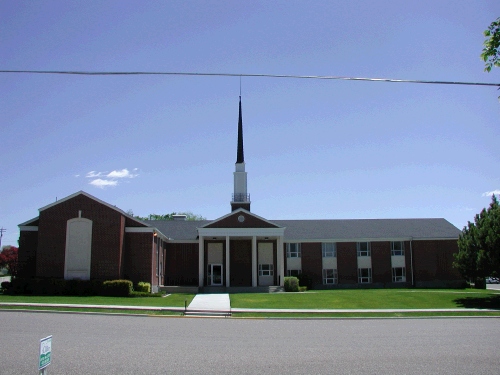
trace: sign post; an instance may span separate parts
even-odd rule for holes
[[[47,368],[51,363],[51,353],[52,335],[47,337],[40,340],[40,344],[39,365],[39,375],[46,375],[47,373]]]

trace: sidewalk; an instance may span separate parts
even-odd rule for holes
[[[230,308],[225,309],[220,305],[209,307],[208,303],[203,306],[190,303],[187,311],[191,310],[204,311],[229,311],[232,313],[378,313],[431,312],[500,312],[496,309],[462,308],[449,309],[443,308],[439,309],[268,309],[246,308]],[[32,303],[0,303],[0,306],[37,307],[56,307],[79,308],[106,309],[125,310],[162,311],[185,312],[184,307],[178,307],[138,306],[110,305],[62,304]]]

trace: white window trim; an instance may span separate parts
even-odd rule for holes
[[[363,284],[368,283],[372,283],[372,268],[358,268],[358,283]],[[362,269],[363,270],[368,270],[368,276],[361,276]]]
[[[322,245],[322,257],[324,258],[333,257],[337,257],[337,247],[335,242],[323,242]],[[327,249],[328,245],[332,245],[333,248],[331,249]]]
[[[371,256],[371,244],[370,242],[357,242],[357,255],[358,257],[362,257]],[[367,250],[361,250],[361,244],[364,243],[362,244],[366,243],[367,245]]]
[[[326,285],[331,285],[338,284],[338,276],[337,269],[323,269],[323,284]],[[333,275],[332,277],[328,277],[327,273],[329,272],[327,271],[333,271]]]
[[[405,241],[392,241],[391,244],[391,256],[403,256],[405,255],[404,242]],[[401,244],[399,249],[395,249],[395,246],[393,246],[397,243]]]
[[[406,282],[406,267],[393,267],[392,270],[392,282],[396,282],[394,283],[401,282]],[[395,271],[396,269],[400,269],[402,270],[402,274],[400,277],[398,274],[397,276]]]
[[[259,276],[274,276],[274,265],[272,264],[259,264],[258,268]]]
[[[287,243],[286,250],[287,259],[288,258],[301,258],[301,244],[299,243]],[[291,248],[293,244],[294,245],[295,249],[294,248],[293,252]]]

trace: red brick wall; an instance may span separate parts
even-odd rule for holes
[[[124,266],[124,278],[132,281],[136,283],[141,281],[150,283],[155,286],[152,275],[156,273],[156,268],[152,268],[154,260],[153,257],[153,233],[136,233],[126,232],[125,237]]]
[[[38,242],[38,231],[21,231],[19,240],[18,261],[18,277],[35,277],[36,271],[36,254]]]
[[[82,217],[92,221],[91,279],[117,279],[122,277],[121,271],[124,228],[124,217],[119,212],[83,195],[79,195],[73,198],[55,205],[40,212],[36,266],[36,272],[38,277],[55,277],[60,278],[64,277],[64,269],[67,220],[79,217],[77,212],[82,211]]]
[[[422,282],[440,280],[462,280],[458,271],[452,267],[453,257],[453,253],[458,252],[457,240],[431,241],[413,241],[413,254],[414,266],[415,282]]]
[[[343,243],[337,243],[337,257],[338,279],[338,284],[356,284],[358,279],[357,272],[357,259],[356,242]]]
[[[178,243],[168,243],[166,248],[165,269],[165,285],[174,286],[198,286],[199,278],[199,245],[196,243],[188,243],[184,244]]]
[[[306,275],[311,278],[313,284],[322,284],[322,247],[321,243],[301,243],[301,252],[302,274]]]
[[[371,242],[371,251],[372,271],[373,283],[377,283],[381,282],[388,283],[392,282],[392,276],[391,253],[391,246],[390,242]]]
[[[251,240],[232,240],[230,243],[230,286],[252,286],[252,245]]]

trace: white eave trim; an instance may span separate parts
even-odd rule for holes
[[[276,228],[282,228],[277,224],[257,215],[243,208],[239,208],[223,216],[204,225],[202,228],[204,228],[207,226],[212,225],[231,216],[235,215],[239,213],[244,213],[255,218],[275,227]],[[236,203],[240,203],[242,202],[238,202]],[[206,229],[210,229],[212,228],[208,228]]]
[[[226,236],[235,237],[261,236],[268,237],[283,237],[284,235],[285,228],[197,228],[199,236],[208,237]]]
[[[402,237],[393,237],[391,238],[359,238],[339,239],[335,238],[319,239],[285,239],[283,243],[313,243],[326,242],[324,243],[333,242],[337,243],[356,242],[383,242],[406,241],[419,241],[454,240],[458,240],[458,237],[450,238],[451,237],[428,238]]]
[[[19,229],[21,231],[29,232],[38,231],[38,226],[21,226],[20,224]]]

